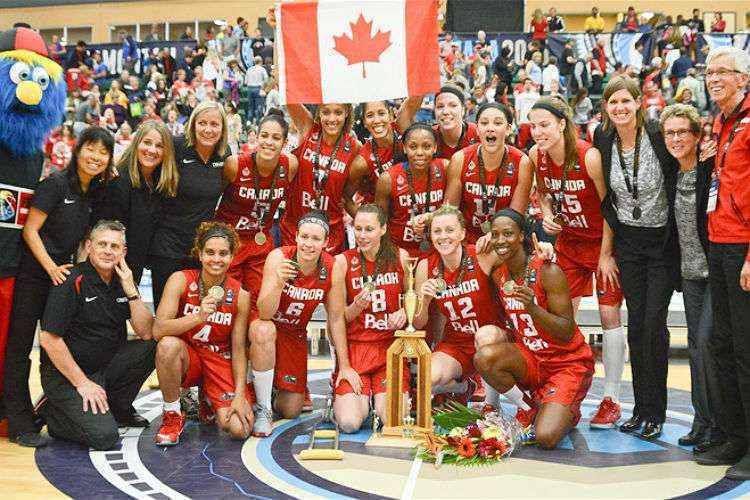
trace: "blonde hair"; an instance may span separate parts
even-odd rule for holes
[[[611,79],[603,91],[601,111],[602,117],[602,126],[604,130],[609,130],[614,126],[607,112],[607,104],[612,95],[618,91],[625,90],[636,100],[641,97],[641,91],[636,80],[625,75],[620,75]],[[636,112],[636,125],[639,130],[644,124],[646,119],[642,108],[639,105]]]
[[[314,124],[321,125],[320,114],[321,107],[331,104],[337,104],[343,106],[347,115],[342,129],[342,133],[350,133],[352,129],[354,121],[353,105],[350,103],[326,103],[318,106],[315,112],[314,117]]]
[[[131,142],[128,146],[117,164],[118,171],[122,174],[127,170],[133,188],[141,188],[140,173],[137,150],[138,146],[143,140],[146,134],[153,130],[157,131],[161,137],[163,148],[160,176],[155,190],[166,196],[171,197],[176,197],[179,178],[179,174],[176,163],[172,137],[166,125],[156,120],[147,120],[138,127]]]
[[[432,223],[436,217],[450,215],[454,215],[457,219],[459,224],[462,229],[466,229],[466,224],[464,215],[457,207],[447,203],[445,203],[436,210],[429,214],[428,221],[428,226],[431,227]]]
[[[699,113],[693,106],[679,103],[665,107],[660,116],[660,125],[663,132],[665,122],[671,118],[684,118],[688,120],[690,124],[690,130],[695,134],[699,134],[701,131],[701,122]]]
[[[565,126],[563,133],[565,151],[564,166],[571,168],[577,164],[578,160],[578,153],[577,146],[578,138],[571,108],[561,97],[553,96],[546,96],[539,99],[535,104],[546,105],[552,107],[564,116]],[[564,119],[550,113],[558,122]],[[545,108],[538,108],[543,110]]]
[[[226,112],[222,105],[213,101],[204,101],[199,103],[191,114],[185,128],[185,142],[188,147],[194,147],[197,141],[195,129],[197,118],[203,113],[210,110],[217,110],[221,116],[222,124],[222,132],[219,141],[214,148],[214,153],[220,155],[225,155],[228,145],[228,125]]]

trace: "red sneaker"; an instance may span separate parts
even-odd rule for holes
[[[621,409],[620,405],[612,401],[611,397],[605,397],[600,404],[597,413],[590,419],[590,427],[598,429],[610,429],[615,427],[621,416]]]
[[[302,411],[305,412],[309,412],[313,411],[314,408],[310,393],[308,388],[306,388],[305,391],[304,402],[303,400]]]
[[[524,430],[527,429],[533,425],[539,409],[539,407],[537,404],[533,404],[529,410],[524,410],[518,407],[515,417]]]
[[[160,446],[173,446],[179,443],[179,439],[185,423],[185,415],[181,412],[168,411],[163,413],[163,420],[162,425],[159,430],[154,439],[155,443]]]

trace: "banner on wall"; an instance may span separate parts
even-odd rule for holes
[[[195,49],[197,45],[196,40],[190,41],[167,41],[145,42],[138,42],[138,47],[140,54],[140,58],[134,67],[137,73],[142,74],[143,70],[141,62],[155,49],[159,51],[167,48],[172,56],[176,60],[181,60],[186,47]],[[108,43],[106,44],[88,44],[87,49],[92,54],[97,51],[102,54],[102,62],[107,65],[111,75],[119,74],[123,68],[122,47],[122,43]],[[66,59],[69,53],[75,50],[75,45],[67,46]]]

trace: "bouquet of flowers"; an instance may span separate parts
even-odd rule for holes
[[[436,412],[434,416],[435,432],[425,435],[424,441],[418,449],[417,454],[422,460],[434,463],[438,466],[442,464],[452,464],[466,466],[493,464],[509,456],[525,438],[524,430],[515,419],[506,418],[501,411],[488,406],[479,412],[454,401],[450,401],[446,410]]]

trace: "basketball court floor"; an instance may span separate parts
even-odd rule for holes
[[[271,437],[264,439],[251,438],[243,442],[233,441],[213,428],[189,421],[178,447],[157,448],[152,441],[161,421],[161,392],[147,389],[155,376],[146,383],[134,406],[152,422],[146,430],[123,428],[116,450],[96,453],[77,445],[54,441],[49,447],[35,451],[10,444],[0,438],[0,498],[169,498],[368,498],[436,499],[441,498],[727,498],[750,497],[750,484],[723,480],[725,467],[705,467],[694,464],[690,448],[678,446],[677,439],[690,429],[691,417],[689,368],[684,355],[685,331],[679,326],[672,329],[673,354],[670,358],[668,418],[661,439],[651,442],[613,430],[590,430],[588,420],[600,401],[604,371],[598,362],[595,381],[582,408],[584,418],[555,451],[544,451],[533,446],[520,447],[508,460],[493,466],[468,468],[446,465],[439,468],[415,459],[409,450],[365,446],[372,433],[368,424],[358,434],[342,435],[341,448],[346,452],[342,461],[301,461],[297,454],[307,446],[311,427],[319,420],[329,386],[331,363],[327,355],[311,356],[309,384],[317,410],[292,421],[278,421]],[[623,418],[628,418],[633,409],[628,365],[622,387]],[[670,317],[679,323],[682,318],[681,300],[674,301]],[[38,375],[32,381],[32,395],[40,393]],[[584,304],[581,314],[593,313],[593,304]],[[33,373],[38,374],[35,350]]]

